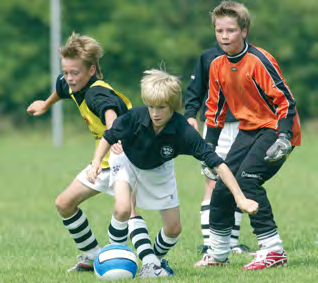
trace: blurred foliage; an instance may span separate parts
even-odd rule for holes
[[[61,0],[62,38],[64,43],[72,31],[93,36],[103,44],[105,55],[101,62],[104,77],[114,88],[130,97],[134,104],[140,104],[139,83],[142,73],[145,69],[165,66],[167,70],[182,77],[184,90],[196,61],[201,52],[215,44],[215,39],[209,13],[220,1],[190,0],[161,1],[134,0],[130,1],[120,0],[113,1]],[[0,20],[1,51],[0,62],[2,67],[0,71],[0,112],[15,118],[15,124],[20,125],[30,121],[24,109],[35,99],[45,99],[51,92],[50,57],[50,1],[36,0],[12,0],[0,2],[0,9],[2,13]],[[270,0],[264,1],[247,0],[242,2],[249,8],[252,18],[252,24],[249,37],[249,42],[270,52],[276,58],[289,85],[297,101],[297,106],[302,119],[316,117],[318,112],[318,59],[318,39],[316,29],[318,25],[318,2],[314,0],[301,1],[295,0]],[[70,115],[77,111],[74,105],[69,106],[64,103],[64,110]]]

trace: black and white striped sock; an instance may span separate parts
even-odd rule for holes
[[[208,246],[209,246],[209,237],[210,233],[209,228],[209,222],[210,204],[210,200],[203,200],[201,204],[200,217],[201,215],[201,231],[203,238],[203,245]]]
[[[237,207],[236,207],[234,216],[235,220],[235,224],[232,228],[232,230],[230,240],[230,246],[233,247],[238,245],[239,243],[240,228],[242,220],[243,214],[239,208]]]
[[[63,218],[63,224],[69,231],[76,244],[78,249],[89,255],[91,255],[90,258],[94,258],[94,256],[98,253],[99,249],[98,243],[94,235],[91,230],[86,216],[80,208],[78,208],[78,211],[72,216],[68,218]]]
[[[154,263],[158,266],[160,266],[160,262],[159,260],[155,255],[150,239],[146,223],[142,217],[140,216],[136,216],[132,218],[131,218],[128,223],[129,227],[129,232],[130,238],[135,248],[140,259],[143,263],[143,265],[149,263]]]
[[[178,239],[178,237],[174,238],[169,237],[165,235],[163,228],[158,232],[158,233],[155,240],[154,247],[154,251],[156,256],[160,259],[164,257],[173,246],[177,243]]]
[[[128,221],[121,222],[115,219],[114,215],[112,215],[111,223],[110,224],[108,230],[109,242],[110,244],[115,243],[125,245],[127,244],[128,234]]]

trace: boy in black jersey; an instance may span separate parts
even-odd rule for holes
[[[114,120],[119,116],[126,112],[131,106],[130,101],[123,95],[114,90],[110,85],[103,81],[103,77],[99,63],[99,59],[103,56],[103,50],[99,43],[94,39],[87,36],[83,36],[73,33],[68,39],[65,45],[59,49],[63,74],[58,76],[56,83],[56,90],[44,101],[41,100],[35,101],[28,107],[27,111],[30,115],[37,116],[41,115],[49,110],[52,105],[62,99],[73,99],[94,137],[97,145],[105,130],[110,129]],[[96,195],[101,192],[112,194],[108,187],[109,181],[109,175],[108,154],[102,161],[101,168],[102,170],[98,180],[93,184],[87,181],[86,175],[90,165],[80,172],[70,185],[56,199],[56,206],[63,220],[63,224],[69,231],[79,250],[83,252],[83,255],[79,256],[79,262],[72,268],[68,271],[93,271],[93,261],[100,248],[96,239],[90,228],[88,221],[84,213],[78,206],[87,199]],[[111,149],[116,152],[121,153],[121,146],[118,144]]]
[[[141,82],[141,91],[143,100],[146,106],[135,107],[115,120],[111,129],[106,130],[96,150],[93,162],[88,174],[88,180],[95,182],[98,176],[102,160],[109,150],[111,145],[121,140],[124,153],[119,155],[111,154],[110,159],[111,174],[110,183],[114,188],[115,198],[114,213],[111,221],[117,224],[118,229],[123,237],[127,234],[129,220],[129,234],[143,264],[139,277],[165,277],[173,274],[172,270],[165,268],[166,262],[160,261],[176,243],[181,230],[178,195],[174,171],[173,159],[181,154],[191,155],[207,164],[207,166],[214,169],[220,177],[228,186],[235,198],[239,207],[244,211],[250,213],[256,213],[259,205],[252,200],[246,199],[231,172],[225,163],[203,139],[200,135],[187,121],[182,115],[176,112],[181,103],[181,89],[179,79],[160,70],[148,70]],[[153,249],[150,241],[145,221],[140,215],[130,219],[131,211],[131,194],[132,188],[136,188],[136,205],[141,208],[160,211],[163,223],[162,229],[158,232]],[[111,235],[116,231],[113,226],[108,235]]]

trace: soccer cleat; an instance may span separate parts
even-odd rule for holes
[[[223,261],[219,261],[213,258],[214,257],[208,254],[204,254],[203,258],[199,261],[195,263],[194,267],[198,267],[215,266],[221,266],[228,265],[230,260],[226,259]]]
[[[78,262],[75,266],[67,270],[69,272],[74,272],[72,271],[81,272],[94,272],[94,270],[93,263],[94,265],[94,260],[89,259],[87,256],[83,255],[79,255],[78,257],[77,255]]]
[[[205,245],[199,245],[197,248],[198,255],[199,254],[206,254],[209,247]]]
[[[260,250],[256,252],[256,256],[252,261],[252,262],[248,264],[243,267],[243,270],[259,270],[271,267],[283,266],[287,265],[287,257],[285,251],[281,253],[274,252],[270,252],[266,250]]]
[[[139,275],[140,278],[152,278],[161,277],[165,277],[172,276],[168,273],[167,269],[166,271],[163,267],[160,267],[153,263],[150,263],[143,265]]]
[[[175,274],[171,267],[169,265],[167,260],[163,259],[161,261],[161,267],[165,269],[169,274],[169,276],[174,276]]]
[[[236,245],[231,247],[231,250],[233,254],[241,254],[245,252],[250,252],[250,248],[247,246],[243,244],[239,244],[241,245]]]

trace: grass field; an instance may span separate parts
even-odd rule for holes
[[[1,190],[0,203],[0,283],[23,282],[41,283],[50,282],[101,282],[92,274],[69,274],[65,271],[75,263],[75,258],[78,252],[68,233],[63,226],[54,205],[55,198],[87,163],[93,153],[93,142],[88,132],[82,136],[73,131],[65,133],[65,142],[63,148],[58,149],[54,148],[48,131],[42,130],[43,137],[25,132],[1,135],[0,144],[1,168],[0,186]],[[244,272],[240,269],[253,258],[248,255],[234,255],[230,257],[231,265],[224,268],[195,269],[192,264],[201,258],[196,253],[196,247],[202,242],[200,233],[199,210],[204,188],[204,179],[199,173],[199,164],[194,158],[182,156],[176,159],[176,172],[178,183],[183,231],[176,246],[167,257],[177,276],[160,280],[156,278],[155,282],[243,282],[247,283],[270,282],[318,282],[318,246],[313,243],[318,240],[317,213],[318,188],[317,181],[318,133],[309,135],[306,131],[303,135],[303,145],[295,150],[288,161],[274,179],[267,183],[267,191],[272,204],[281,237],[289,258],[289,264],[287,268],[265,270],[260,272]],[[80,206],[86,213],[95,234],[101,246],[107,244],[107,229],[112,211],[112,197],[99,195]],[[241,231],[241,241],[256,250],[258,245],[252,232],[245,214]],[[157,212],[141,212],[147,222],[152,240],[160,228],[160,218]],[[136,279],[137,282],[148,282],[152,281]],[[35,129],[39,133],[41,129]]]

